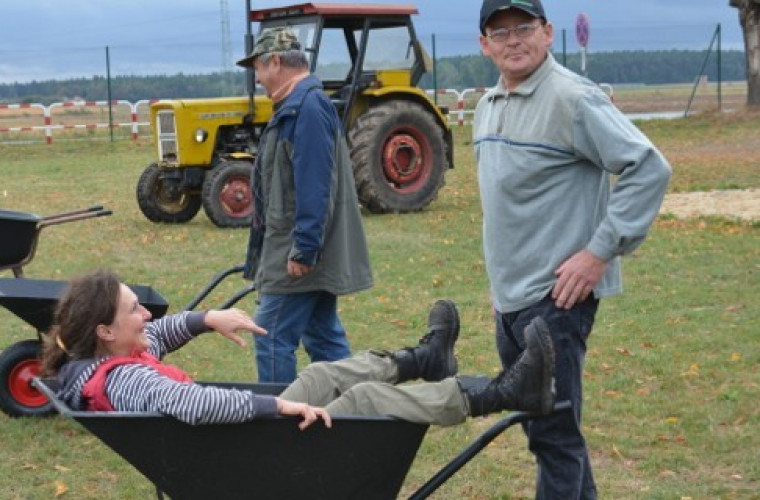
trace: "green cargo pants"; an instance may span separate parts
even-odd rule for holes
[[[363,351],[351,358],[333,362],[322,362],[312,363],[299,373],[298,378],[279,396],[283,399],[325,407],[330,415],[357,415],[372,416],[387,415],[413,422],[447,426],[463,422],[468,415],[467,403],[456,379],[452,376],[440,382],[403,385],[393,385],[398,377],[398,370],[388,351]]]

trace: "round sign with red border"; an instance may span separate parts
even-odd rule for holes
[[[589,17],[585,13],[581,13],[577,16],[576,23],[576,37],[578,44],[582,47],[587,47],[589,40],[589,34],[590,26]]]

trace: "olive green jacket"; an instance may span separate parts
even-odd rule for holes
[[[290,96],[278,106],[260,141],[257,161],[252,178],[254,192],[260,197],[257,206],[264,214],[262,221],[254,215],[244,277],[254,280],[260,293],[275,294],[326,291],[339,296],[369,288],[373,283],[366,240],[355,190],[350,156],[337,113],[315,77],[310,77],[298,84]],[[287,274],[288,259],[315,266],[305,277],[295,278]]]

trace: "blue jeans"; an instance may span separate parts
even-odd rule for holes
[[[568,400],[572,402],[573,411],[563,411],[549,417],[529,422],[523,426],[529,442],[529,448],[536,458],[538,467],[536,498],[540,500],[552,500],[597,499],[597,494],[584,437],[581,430],[582,396],[582,374],[586,351],[586,343],[593,325],[599,301],[592,297],[568,310],[558,309],[550,296],[527,308],[513,313],[496,314],[496,341],[499,354],[504,367],[512,366],[525,347],[524,328],[537,315],[545,319],[550,329],[556,353],[556,379],[557,401]]]
[[[295,352],[301,341],[312,362],[321,361],[334,361],[349,357],[351,353],[346,333],[337,314],[337,296],[323,291],[289,294],[261,294],[254,321],[269,332],[264,336],[254,335],[258,376],[260,382],[272,382],[289,383],[296,379],[297,372],[297,362]]]

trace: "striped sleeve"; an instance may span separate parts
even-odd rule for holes
[[[236,423],[248,421],[258,418],[270,418],[277,415],[276,399],[272,396],[258,395],[245,391],[176,382],[160,374],[151,367],[137,364],[129,364],[114,368],[109,374],[106,381],[106,392],[109,400],[117,411],[156,412],[171,416],[191,425],[221,423]]]
[[[166,354],[179,348],[191,340],[201,332],[193,331],[188,325],[193,314],[197,315],[202,313],[194,313],[185,311],[181,313],[165,316],[155,321],[149,322],[146,326],[145,331],[150,343],[149,353],[161,360]]]

